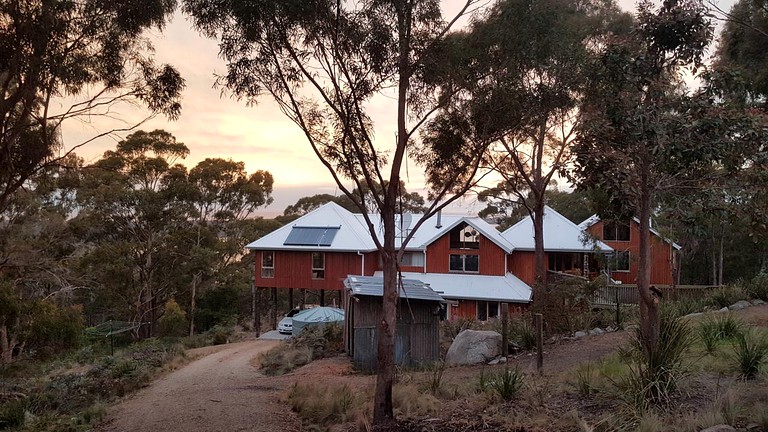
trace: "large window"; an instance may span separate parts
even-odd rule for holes
[[[630,251],[617,251],[608,255],[609,261],[609,267],[612,271],[617,272],[630,272]]]
[[[261,278],[274,278],[274,251],[262,251],[262,255]]]
[[[603,240],[614,241],[630,241],[630,229],[629,225],[625,224],[617,223],[605,223],[603,226]]]
[[[548,254],[548,270],[562,272],[569,272],[575,270],[580,270],[580,258],[579,254],[571,253],[562,253],[552,252]]]
[[[479,249],[479,233],[472,227],[465,223],[461,223],[450,231],[450,249]]]
[[[455,254],[451,254],[449,261],[449,270],[452,272],[468,272],[475,273],[479,272],[479,255],[471,255]]]
[[[421,252],[405,252],[402,256],[400,263],[401,267],[402,266],[424,267],[424,254]]]
[[[312,252],[312,279],[324,279],[325,263],[324,257],[324,253],[320,252]]]
[[[495,302],[477,301],[477,320],[484,321],[488,319],[495,318],[499,316],[499,302]]]

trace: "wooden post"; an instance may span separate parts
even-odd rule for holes
[[[619,288],[614,286],[616,294],[615,296],[616,304],[616,324],[617,328],[621,328],[620,304],[619,292]]]
[[[300,309],[304,309],[306,302],[306,289],[301,289],[300,292]]]
[[[320,298],[319,302],[321,307],[324,307],[325,305],[325,291],[326,290],[322,289],[320,291]]]
[[[508,303],[503,302],[501,305],[502,331],[502,355],[505,357],[509,355],[508,330]]]
[[[534,326],[536,334],[537,354],[537,371],[541,374],[543,367],[543,317],[541,313],[535,313],[534,316]]]
[[[272,288],[273,309],[272,314],[272,325],[273,329],[277,329],[277,310],[278,306],[277,293],[277,288]]]
[[[292,310],[294,306],[294,290],[293,288],[289,288],[289,294],[288,292],[289,298],[289,310]]]
[[[253,323],[254,329],[256,336],[260,336],[261,324],[261,311],[260,292],[259,288],[254,286],[254,296],[253,300],[254,310],[254,317]]]

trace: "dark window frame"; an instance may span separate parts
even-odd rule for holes
[[[471,273],[475,274],[480,272],[479,265],[479,254],[449,254],[449,272],[454,273]],[[476,257],[477,266],[477,270],[467,270],[467,256]],[[456,269],[452,268],[452,263],[453,257],[460,257],[461,269]]]
[[[314,280],[321,280],[325,279],[325,252],[312,252],[311,257],[311,278]],[[321,262],[319,266],[316,265],[315,257],[319,257]]]
[[[275,270],[275,251],[262,251],[261,274],[261,278],[274,278]],[[271,256],[271,265],[267,265],[267,259],[266,261],[267,256]]]
[[[603,223],[603,240],[619,242],[627,242],[631,241],[631,228],[629,224],[617,223]]]

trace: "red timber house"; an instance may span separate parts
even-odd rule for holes
[[[427,284],[449,302],[447,317],[472,317],[483,320],[499,315],[499,303],[509,303],[511,312],[523,309],[531,300],[531,287],[509,270],[510,259],[515,247],[492,226],[480,218],[438,214],[423,223],[406,246],[400,265],[403,278],[419,280]],[[270,288],[294,290],[319,290],[323,299],[331,292],[331,298],[341,298],[343,307],[344,279],[351,275],[381,276],[381,262],[362,215],[352,213],[334,203],[329,203],[245,246],[255,253],[255,288]],[[398,218],[398,242],[408,235],[422,215],[404,214]],[[378,214],[369,215],[381,238],[383,228]]]
[[[637,279],[640,232],[640,220],[634,217],[628,224],[602,221],[596,214],[579,224],[580,228],[588,232],[595,238],[601,240],[615,250],[615,259],[611,271],[611,278],[615,281],[626,284],[635,284]],[[650,285],[676,285],[676,276],[679,272],[679,263],[677,253],[681,248],[681,246],[665,238],[656,230],[651,227],[651,270]]]
[[[588,235],[578,226],[548,206],[545,206],[543,222],[545,261],[547,265],[548,274],[552,272],[565,273],[592,279],[599,275],[601,270],[601,260],[597,258],[603,254],[610,254],[614,251],[611,246]],[[535,249],[533,221],[529,216],[503,232],[502,236],[515,246],[513,253],[508,258],[508,269],[529,285],[533,285],[535,281]]]

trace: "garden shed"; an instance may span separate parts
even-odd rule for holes
[[[395,346],[395,363],[399,365],[419,365],[439,360],[439,322],[444,308],[445,300],[425,283],[414,279],[403,279],[400,291]],[[379,277],[357,276],[348,276],[344,281],[347,297],[345,319],[345,346],[348,352],[353,358],[355,369],[366,371],[375,370],[377,358],[377,334],[382,312],[383,278]]]

